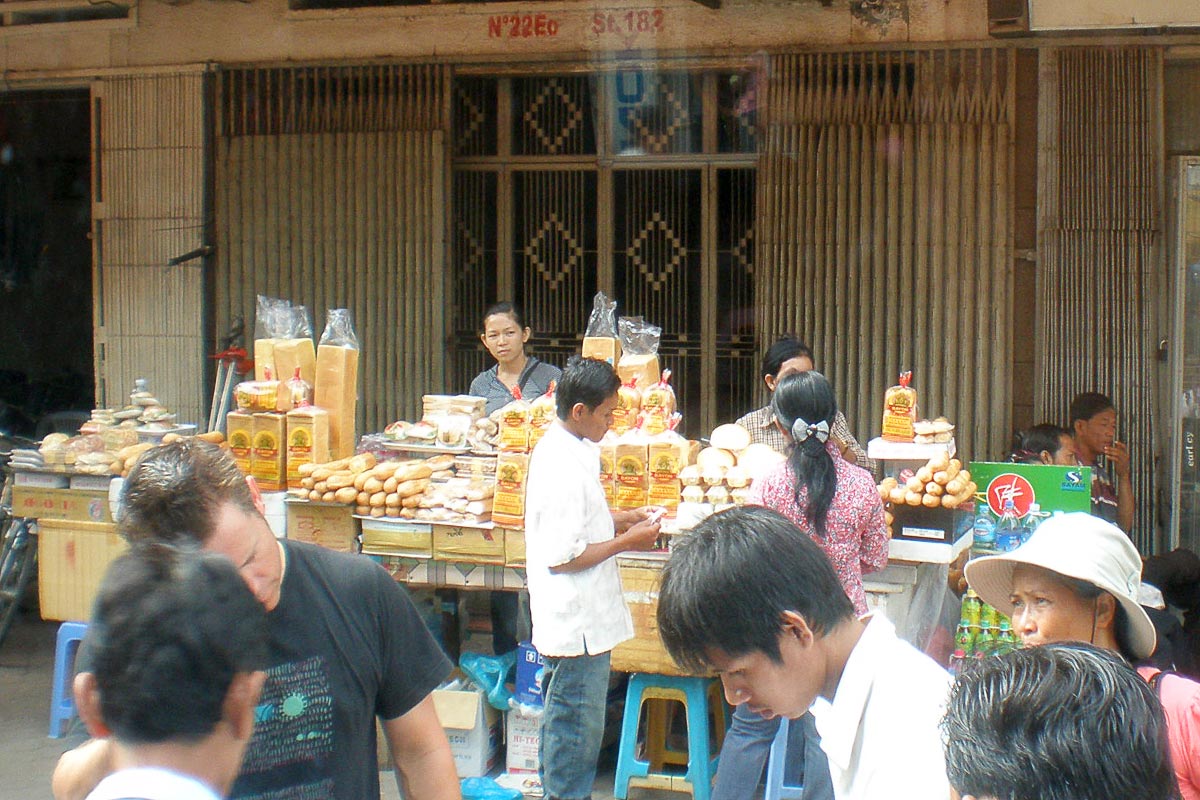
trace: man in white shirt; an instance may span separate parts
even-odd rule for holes
[[[531,457],[527,485],[525,525],[533,645],[546,660],[543,684],[545,702],[541,746],[542,777],[546,800],[585,800],[590,797],[602,738],[612,648],[633,636],[632,620],[624,601],[615,556],[623,551],[652,549],[660,532],[658,522],[648,518],[647,509],[610,513],[599,477],[599,442],[610,426],[620,381],[612,367],[604,361],[575,358],[566,367],[555,390],[558,421],[542,438]]]
[[[75,679],[75,697],[81,718],[95,737],[111,737],[109,773],[88,795],[88,800],[113,800],[136,797],[146,800],[216,800],[225,795],[237,775],[254,726],[255,710],[265,678],[267,654],[267,615],[231,562],[224,556],[157,545],[138,548],[111,564],[99,591],[90,628],[93,668]]]
[[[767,508],[748,506],[714,514],[676,545],[664,572],[658,607],[659,632],[672,657],[683,666],[719,672],[730,705],[745,703],[756,714],[796,719],[812,708],[837,800],[928,800],[949,796],[939,725],[952,680],[943,668],[896,636],[893,626],[879,613],[857,618],[836,574],[821,548],[783,516]]]

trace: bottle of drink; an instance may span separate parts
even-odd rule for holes
[[[982,601],[973,589],[968,588],[965,593],[962,602],[962,608],[961,617],[977,625],[980,620],[982,609]]]
[[[967,660],[967,654],[961,649],[956,649],[950,657],[949,666],[949,672],[953,675],[958,675],[961,671]]]
[[[999,633],[997,638],[1007,646],[1008,650],[1018,649],[1021,645],[1019,640],[1012,628],[1008,619],[1001,619],[999,626]]]
[[[991,628],[982,628],[975,640],[975,648],[977,657],[981,658],[990,656],[995,654],[996,648],[996,638]]]
[[[995,528],[995,546],[998,551],[1005,552],[1016,549],[1022,542],[1024,538],[1024,528],[1017,514],[1012,498],[1007,498],[1003,504],[1001,517]]]
[[[955,645],[957,649],[965,654],[970,653],[973,648],[975,637],[969,619],[963,618],[960,622],[957,629],[955,639]]]
[[[1040,505],[1036,503],[1032,503],[1026,516],[1022,544],[1029,539],[1044,520],[1046,515],[1041,512]]]
[[[987,508],[986,504],[982,504],[977,514],[973,531],[973,548],[977,551],[989,552],[995,549],[996,536],[995,523],[991,517],[991,513]]]

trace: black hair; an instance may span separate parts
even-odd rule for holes
[[[707,668],[714,650],[735,659],[759,651],[780,662],[781,615],[788,610],[800,615],[817,635],[823,635],[854,616],[854,609],[824,551],[794,524],[776,511],[758,506],[747,506],[719,512],[702,521],[689,536],[681,537],[663,571],[657,614],[660,637],[674,660],[685,668],[700,670]]]
[[[1138,661],[1139,657],[1135,654],[1132,639],[1131,621],[1125,609],[1114,595],[1114,618],[1113,631],[1119,653],[1130,663]],[[1047,568],[1040,568],[1051,574],[1052,579],[1056,580],[1082,600],[1095,604],[1101,596],[1110,593],[1088,581],[1061,574]]]
[[[978,662],[959,675],[952,689],[942,724],[947,774],[951,786],[962,795],[1010,800],[1109,800],[1115,798],[1166,800],[1179,797],[1170,757],[1166,721],[1154,690],[1115,654],[1088,644],[1063,642],[1019,650]]]
[[[503,301],[494,304],[487,309],[483,315],[482,322],[483,326],[486,326],[487,319],[496,315],[504,315],[512,317],[518,328],[523,330],[527,327],[523,314],[519,308],[511,302]]]
[[[773,343],[766,352],[761,363],[761,376],[764,380],[767,376],[777,376],[784,362],[797,357],[806,357],[814,361],[812,351],[808,345],[796,337],[785,335]]]
[[[568,362],[558,381],[555,393],[556,407],[559,418],[563,420],[569,419],[571,410],[577,403],[581,403],[590,410],[594,410],[606,400],[616,394],[621,384],[620,379],[611,364],[602,360],[573,356]]]
[[[1069,409],[1069,422],[1073,426],[1076,421],[1088,421],[1100,413],[1115,408],[1112,402],[1106,395],[1096,392],[1086,392],[1078,395],[1071,401]]]
[[[213,444],[191,437],[147,450],[138,460],[125,480],[118,521],[120,532],[130,541],[186,542],[203,543],[212,534],[214,517],[223,503],[232,503],[246,514],[259,514],[246,479],[230,456]]]
[[[837,414],[837,405],[830,382],[818,371],[789,374],[777,385],[771,403],[775,418],[793,441],[788,451],[788,462],[796,482],[794,488],[797,506],[804,509],[805,518],[819,536],[824,537],[826,520],[836,489],[836,468],[831,455],[826,448],[827,434],[824,441],[815,432],[800,442],[792,428],[802,421],[805,426],[824,422],[831,427]]]
[[[1054,455],[1062,448],[1061,437],[1071,435],[1070,431],[1052,423],[1042,423],[1024,431],[1018,431],[1014,433],[1011,452],[1009,458],[1014,463],[1023,463],[1036,464],[1041,463],[1040,455],[1044,450]]]
[[[142,544],[115,560],[104,577],[95,602],[89,638],[94,648],[93,671],[98,689],[102,721],[122,743],[139,744],[197,740],[211,733],[223,716],[225,699],[235,675],[265,669],[267,656],[267,615],[232,563],[223,555],[156,544]]]

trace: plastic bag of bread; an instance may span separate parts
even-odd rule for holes
[[[528,440],[528,447],[531,452],[541,438],[552,425],[557,416],[555,395],[556,387],[556,381],[551,381],[547,391],[530,402],[528,412],[529,425]]]
[[[910,442],[914,440],[914,424],[917,419],[917,392],[909,386],[912,375],[911,370],[900,374],[898,384],[888,389],[885,394],[882,427],[882,438],[889,441]]]
[[[610,299],[602,292],[597,292],[594,298],[593,307],[582,344],[582,357],[604,360],[615,367],[619,362],[621,355],[621,346],[617,333],[616,301]]]
[[[499,414],[499,442],[501,451],[516,452],[526,452],[529,448],[530,404],[522,398],[518,397],[500,409]]]
[[[623,352],[617,365],[617,372],[622,381],[628,381],[636,378],[641,386],[650,386],[659,379],[659,362],[657,354],[662,332],[661,328],[645,321],[642,317],[621,317],[618,322],[619,336]]]
[[[643,427],[648,435],[656,435],[670,428],[670,419],[676,408],[676,397],[673,389],[669,383],[671,372],[668,368],[662,372],[661,379],[645,390],[642,396],[642,411],[644,419]]]
[[[613,420],[610,429],[619,435],[624,433],[635,424],[641,407],[642,393],[638,388],[638,378],[636,375],[628,381],[622,383],[618,390],[618,403],[613,412]]]

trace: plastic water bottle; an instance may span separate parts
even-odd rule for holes
[[[976,518],[973,531],[973,545],[975,550],[988,551],[993,550],[996,545],[996,535],[995,524],[992,520],[985,504],[980,510]]]
[[[1026,532],[1018,516],[1012,498],[1007,498],[1004,503],[1001,517],[995,528],[995,546],[998,551],[1005,552],[1016,549],[1026,539]]]

